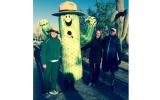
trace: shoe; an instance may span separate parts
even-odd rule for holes
[[[59,92],[55,90],[48,92],[52,95],[57,95]]]
[[[92,85],[92,87],[95,87],[96,86],[94,82]]]
[[[44,96],[45,98],[49,98],[51,95],[49,93],[45,93]]]
[[[92,85],[91,81],[88,85],[89,86],[91,87]]]
[[[98,82],[98,87],[103,87],[104,85],[103,81],[102,83],[101,81],[99,84]]]
[[[114,89],[114,86],[111,85],[110,88],[113,92]]]

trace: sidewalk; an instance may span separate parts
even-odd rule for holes
[[[121,86],[122,82],[120,81],[116,81],[115,86],[116,86],[114,91],[113,92],[107,84],[106,84],[102,87],[89,87],[88,84],[89,77],[88,74],[89,74],[88,70],[88,66],[87,64],[83,64],[84,70],[83,76],[82,80],[77,81],[75,84],[76,91],[67,91],[63,89],[63,86],[62,73],[59,72],[58,85],[58,90],[61,91],[59,95],[50,97],[49,99],[45,99],[43,98],[41,88],[42,90],[40,78],[38,74],[37,66],[36,65],[34,61],[34,63],[34,82],[34,100],[128,100],[128,95],[125,90],[127,90],[127,87],[122,85]],[[119,76],[125,76],[122,74],[127,74],[120,71],[121,72],[115,73]],[[110,78],[105,77],[108,79]]]

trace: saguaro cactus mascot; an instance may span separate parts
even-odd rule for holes
[[[64,75],[66,82],[70,83],[72,89],[73,84],[74,86],[74,81],[78,80],[82,78],[82,66],[81,51],[81,47],[86,45],[91,40],[92,36],[96,23],[96,19],[93,17],[88,16],[86,23],[87,21],[87,26],[84,34],[80,32],[80,27],[79,16],[86,15],[82,12],[77,10],[77,7],[75,3],[68,1],[66,1],[61,4],[60,5],[59,10],[60,12],[52,14],[54,16],[58,16],[59,18],[59,25],[60,33],[62,48],[62,71]],[[68,87],[68,84],[67,85]]]

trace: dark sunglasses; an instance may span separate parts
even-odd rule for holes
[[[113,30],[111,30],[111,32],[116,32]]]
[[[58,34],[59,34],[59,32],[54,30],[50,30],[50,32],[54,32]]]

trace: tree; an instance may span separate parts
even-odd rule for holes
[[[114,22],[110,22],[112,21],[110,20],[113,12],[116,10],[116,3],[111,0],[106,2],[103,0],[104,1],[100,0],[96,0],[96,5],[95,3],[96,8],[94,9],[88,8],[87,12],[89,16],[94,16],[96,18],[97,22],[96,26],[96,30],[100,30],[102,31],[102,35],[108,35],[108,31],[107,33],[106,30],[114,26]],[[84,31],[85,27],[86,27],[85,22],[85,17],[87,16],[84,16],[80,17],[80,23],[81,31]],[[88,57],[89,55],[89,51],[90,49],[85,50],[87,51],[82,51],[82,55]],[[93,36],[94,38],[95,33]]]
[[[106,32],[106,29],[108,29],[114,26],[114,22],[111,22],[110,17],[111,19],[112,14],[116,9],[115,4],[116,3],[112,1],[114,0],[106,1],[106,2],[103,0],[96,0],[96,5],[95,3],[96,9],[93,9],[89,8],[87,12],[89,16],[93,16],[96,17],[97,22],[96,29],[97,30],[101,30],[103,35],[108,35],[108,32]],[[82,17],[80,20],[81,24],[81,27],[82,31],[84,26],[85,28],[84,22],[83,24],[84,19]]]
[[[127,43],[128,46],[128,31],[129,27],[128,20],[128,9],[124,9],[124,0],[115,0],[116,2],[116,11],[112,14],[111,21],[111,22],[115,23],[115,26],[117,30],[118,36],[119,37],[121,41],[122,47],[124,46],[124,48]],[[126,53],[128,53],[128,51],[123,52]],[[124,44],[125,42],[126,44]]]

